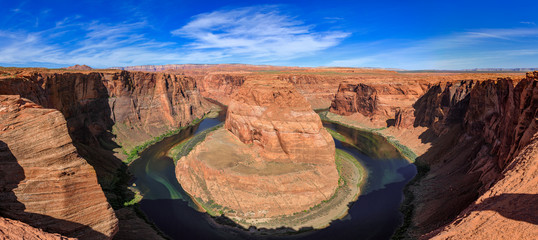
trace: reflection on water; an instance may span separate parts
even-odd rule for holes
[[[221,116],[217,119],[206,119],[196,126],[187,128],[178,134],[165,139],[142,152],[141,157],[130,165],[130,170],[135,176],[136,187],[140,190],[144,197],[140,204],[142,211],[166,234],[174,239],[228,239],[232,238],[249,239],[253,238],[276,239],[389,239],[402,222],[402,216],[399,211],[399,207],[403,199],[403,189],[406,183],[413,178],[416,173],[415,166],[409,163],[401,157],[397,150],[383,138],[377,135],[330,123],[323,124],[352,140],[355,146],[335,140],[336,147],[344,150],[356,157],[366,168],[369,173],[369,177],[361,195],[351,207],[348,215],[344,219],[333,221],[330,226],[325,229],[292,235],[279,234],[261,235],[257,230],[249,229],[258,234],[228,226],[217,224],[214,218],[193,209],[194,205],[191,200],[178,183],[175,176],[175,167],[172,159],[166,156],[167,151],[175,145],[206,129],[213,127],[223,121],[225,117]]]

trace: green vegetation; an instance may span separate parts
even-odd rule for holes
[[[123,203],[123,207],[132,206],[138,203],[142,200],[143,197],[139,191],[133,188],[129,187],[129,189],[135,193],[134,197],[130,200]]]
[[[330,133],[332,137],[338,140],[343,142],[347,142],[347,140],[344,136],[332,129],[326,127],[325,129]]]
[[[416,158],[418,157],[411,149],[406,146],[402,144],[392,136],[385,136],[379,133],[381,135],[385,137],[388,141],[390,143],[395,147],[398,149],[398,150],[404,157],[412,162],[415,162]]]
[[[362,126],[359,127],[342,122],[330,117],[328,111],[318,113],[322,121],[338,124],[346,127],[362,131],[370,132],[378,135],[384,138],[399,151],[401,155],[411,162],[415,162],[417,156],[411,149],[406,146],[402,144],[392,136],[388,136],[380,132],[388,127],[376,128],[370,128]],[[329,133],[338,140],[343,141],[338,138],[334,136],[330,131]],[[369,137],[366,134],[365,137]],[[333,115],[340,116],[335,114]]]
[[[173,159],[175,164],[182,157],[187,156],[197,144],[203,141],[209,133],[218,129],[224,125],[225,124],[221,123],[211,128],[205,130],[196,135],[191,138],[186,140],[175,146],[170,150],[170,154]]]
[[[190,124],[173,130],[167,132],[150,140],[147,141],[140,145],[136,146],[132,149],[129,151],[124,150],[126,149],[122,149],[123,153],[128,156],[124,162],[128,165],[133,161],[138,158],[140,153],[150,146],[156,143],[161,141],[165,138],[177,134],[181,131],[190,126],[193,126],[199,123],[204,119],[206,118],[207,114],[202,118],[200,119],[197,118],[193,120]]]

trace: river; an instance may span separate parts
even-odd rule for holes
[[[134,184],[144,197],[140,203],[140,208],[153,223],[164,233],[173,239],[292,239],[389,239],[403,222],[403,216],[399,211],[399,207],[403,200],[403,190],[405,186],[416,174],[416,168],[401,156],[396,149],[381,136],[332,123],[324,122],[324,126],[332,129],[352,140],[353,145],[335,140],[336,147],[346,151],[351,154],[364,165],[368,172],[368,179],[357,201],[352,204],[348,214],[345,218],[333,221],[328,228],[298,233],[291,233],[283,231],[262,231],[253,228],[246,230],[221,223],[227,219],[217,219],[198,211],[190,198],[182,189],[175,176],[175,167],[172,159],[166,155],[168,150],[182,141],[191,137],[204,130],[217,125],[225,119],[222,114],[215,118],[207,118],[198,124],[187,128],[175,135],[167,138],[149,147],[141,153],[140,158],[134,161],[128,168],[135,177]]]

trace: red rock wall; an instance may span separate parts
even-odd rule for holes
[[[225,128],[231,131],[245,144],[255,144],[263,158],[273,161],[286,161],[320,163],[334,164],[334,143],[331,136],[323,127],[319,117],[311,108],[310,104],[295,90],[291,84],[281,81],[275,81],[268,85],[264,82],[248,81],[234,95],[229,107],[225,124]]]
[[[415,214],[413,220],[415,225],[414,234],[419,235],[432,231],[450,222],[465,208],[490,189],[501,179],[505,178],[508,165],[513,167],[514,161],[524,148],[530,145],[532,138],[538,130],[537,122],[538,110],[538,73],[522,80],[516,86],[511,79],[502,79],[477,82],[464,81],[451,85],[434,85],[415,105],[416,125],[429,127],[439,137],[432,142],[432,148],[418,159],[418,163],[427,163],[431,169],[424,179],[410,187],[415,196]],[[508,192],[520,186],[516,184],[504,189],[498,188],[496,193]],[[489,231],[496,231],[492,227]]]
[[[45,232],[40,229],[33,228],[29,225],[22,222],[0,217],[0,238],[4,240],[28,240],[32,239],[49,240],[74,240],[74,238],[70,238],[56,234],[49,233]]]
[[[403,122],[397,119],[397,113],[413,117],[413,109],[412,104],[423,95],[428,86],[427,82],[411,81],[406,81],[403,83],[394,81],[389,83],[385,83],[378,81],[353,80],[341,83],[331,104],[329,111],[341,115],[347,116],[355,114],[359,114],[369,119],[375,126],[382,127],[392,126],[396,122],[399,124],[409,125],[409,121],[414,121],[407,119]]]
[[[83,159],[78,155],[67,130],[67,124],[63,116],[58,110],[46,109],[26,99],[15,96],[0,96],[0,155],[2,159],[0,167],[0,215],[18,220],[45,231],[83,239],[110,239],[118,230],[117,220],[114,213],[97,181],[95,170]]]
[[[198,82],[199,90],[202,96],[212,99],[216,100],[225,105],[228,105],[230,102],[230,97],[239,89],[246,79],[246,77],[242,75],[216,74],[209,74],[202,77],[198,77]]]
[[[202,98],[197,90],[196,81],[192,78],[181,75],[174,75],[162,73],[148,73],[123,71],[114,73],[93,73],[35,74],[26,78],[13,79],[0,81],[0,94],[17,94],[27,98],[47,108],[59,109],[67,119],[69,130],[75,141],[87,144],[98,139],[100,135],[111,130],[115,124],[116,142],[128,148],[138,145],[154,137],[181,126],[203,116],[206,111],[207,103]]]

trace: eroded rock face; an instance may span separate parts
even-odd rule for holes
[[[64,69],[73,70],[82,70],[85,71],[94,69],[86,65],[82,65],[76,64],[77,65],[70,66]]]
[[[462,239],[534,239],[538,234],[538,220],[536,216],[538,209],[538,168],[538,134],[535,133],[529,144],[521,150],[517,156],[511,161],[510,166],[503,170],[503,178],[496,183],[476,200],[460,213],[458,217],[446,226],[423,236],[422,239],[449,239],[453,238]]]
[[[207,104],[202,98],[197,90],[196,81],[192,78],[179,75],[161,73],[121,72],[67,73],[62,74],[52,73],[37,73],[23,78],[7,79],[0,82],[0,94],[17,94],[47,108],[57,109],[63,113],[68,123],[69,132],[76,142],[87,144],[98,144],[97,139],[103,138],[105,133],[113,128],[116,135],[115,141],[128,149],[171,130],[179,127],[203,116],[206,111]]]
[[[45,231],[83,239],[110,239],[118,230],[117,220],[98,183],[94,169],[82,158],[78,154],[67,131],[67,124],[63,116],[59,111],[52,109],[46,109],[26,99],[15,96],[9,96],[1,95],[0,100],[0,153],[2,161],[0,163],[0,215],[18,220]]]
[[[204,97],[216,100],[220,102],[225,105],[228,105],[230,102],[230,97],[239,89],[246,79],[246,77],[242,75],[218,74],[209,74],[202,77],[198,82],[200,92]]]
[[[531,140],[538,130],[537,124],[538,94],[537,78],[533,75],[521,80],[515,87],[511,79],[502,79],[471,83],[466,81],[441,89],[437,86],[432,87],[416,105],[419,109],[414,113],[417,117],[415,124],[424,124],[440,135],[433,143],[432,149],[418,159],[418,163],[428,163],[432,169],[424,179],[410,188],[415,194],[416,213],[413,220],[416,226],[415,233],[423,234],[431,231],[450,222],[459,214],[478,198],[486,198],[484,194],[491,191],[499,184],[498,180],[510,181],[512,185],[505,188],[497,188],[494,193],[488,193],[488,196],[501,195],[526,185],[518,185],[515,180],[504,180],[508,175],[507,171],[519,164],[515,161],[525,148],[531,144]],[[534,182],[536,176],[525,173],[526,181]],[[470,223],[475,216],[469,218],[466,228],[470,227]],[[514,201],[519,201],[521,196],[512,196]],[[531,154],[530,158],[533,162],[537,157]],[[511,228],[502,230],[508,232],[517,228]],[[517,179],[516,174],[512,172],[510,176]],[[446,208],[446,204],[450,204],[451,208]],[[464,231],[475,231],[469,228]],[[498,204],[492,200],[491,204]]]
[[[263,158],[272,161],[287,161],[313,163],[334,163],[334,141],[328,132],[324,130],[319,117],[311,108],[308,102],[288,83],[275,81],[270,83],[252,81],[241,88],[235,95],[228,109],[225,127],[240,139],[244,144],[251,144]]]
[[[469,103],[470,93],[477,83],[479,82],[471,80],[463,80],[465,81],[454,82],[438,83],[429,88],[429,90],[412,105],[416,109],[414,113],[414,126],[424,126],[432,129],[439,135],[446,129],[445,125],[448,125],[461,122],[465,115]]]
[[[397,121],[398,127],[406,126],[410,126],[409,121],[415,120],[407,118],[403,123],[401,117],[403,113],[408,117],[413,117],[412,112],[414,111],[412,104],[424,93],[428,86],[427,82],[411,81],[382,83],[378,81],[362,83],[355,81],[347,81],[341,83],[335,96],[331,104],[329,111],[343,116],[357,115],[361,118],[367,118],[375,127],[386,127],[395,125]]]
[[[339,86],[338,92],[331,106],[330,111],[341,115],[350,115],[356,112],[360,113],[366,116],[372,116],[377,109],[378,102],[376,89],[370,86],[361,83],[357,84],[348,83],[344,83]]]
[[[6,240],[22,240],[26,239],[53,240],[73,240],[76,238],[70,238],[62,236],[59,234],[55,234],[44,232],[43,230],[34,228],[31,226],[22,222],[0,217],[0,238]]]
[[[338,185],[338,175],[335,164],[335,151],[333,139],[323,127],[320,120],[308,103],[289,83],[281,81],[247,81],[234,96],[229,106],[224,129],[213,132],[187,156],[179,160],[176,169],[177,180],[189,194],[206,202],[210,201],[233,210],[232,217],[251,219],[286,215],[305,210],[331,197]]]

